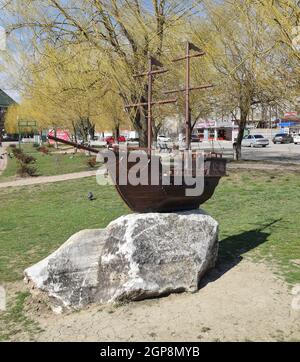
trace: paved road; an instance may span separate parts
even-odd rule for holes
[[[270,144],[268,147],[264,148],[259,147],[255,148],[245,147],[242,148],[242,159],[247,161],[251,160],[255,161],[289,163],[293,163],[300,164],[300,145],[288,144],[278,144],[274,145],[270,140]],[[233,153],[232,142],[226,141],[216,141],[212,142],[202,142],[193,146],[198,146],[202,150],[208,151],[212,149],[217,152],[223,153],[225,157],[232,159]]]
[[[288,144],[282,144],[284,145],[279,144],[275,145],[272,142],[269,147],[263,148],[253,148],[243,147],[242,152],[242,158],[245,160],[265,161],[278,162],[284,162],[295,163],[300,164],[300,145]]]
[[[257,147],[253,148],[249,147],[242,147],[242,159],[247,161],[251,160],[255,161],[272,162],[295,163],[300,164],[300,145],[290,144],[278,144],[274,145],[270,140],[270,145],[265,148]],[[213,147],[216,152],[224,152],[224,155],[228,154],[232,156],[232,143],[227,141],[217,141],[212,143],[210,142],[202,142],[199,148],[207,150]]]

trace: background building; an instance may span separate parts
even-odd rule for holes
[[[9,106],[16,103],[13,99],[2,90],[0,88],[0,142],[1,142],[4,129],[4,124],[5,114]]]

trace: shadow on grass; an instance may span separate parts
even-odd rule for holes
[[[209,283],[214,281],[218,279],[227,272],[234,267],[240,263],[243,259],[242,255],[254,249],[260,245],[267,241],[267,240],[270,235],[270,233],[263,231],[282,220],[278,219],[266,224],[261,225],[261,227],[228,237],[220,241],[219,254],[217,262],[216,267],[207,273],[200,281],[199,288],[203,288],[205,286]]]

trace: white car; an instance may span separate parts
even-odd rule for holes
[[[294,144],[300,144],[300,134],[296,135],[295,135],[293,139],[294,140]]]
[[[94,147],[104,147],[108,144],[107,143],[106,141],[96,140],[92,140],[89,142],[89,146]]]
[[[171,140],[170,138],[165,136],[166,135],[159,135],[157,138],[157,142],[170,142]]]
[[[248,135],[250,136],[245,136],[242,141],[242,146],[245,147],[256,147],[258,146],[265,147],[269,145],[269,140],[263,136],[261,135]]]

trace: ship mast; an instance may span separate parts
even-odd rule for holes
[[[148,70],[146,73],[142,73],[134,75],[134,78],[148,76],[148,98],[147,103],[139,103],[127,105],[126,104],[125,109],[136,108],[142,106],[147,106],[147,127],[148,133],[147,148],[148,154],[151,154],[153,137],[152,134],[152,120],[153,122],[152,113],[152,106],[155,105],[174,103],[176,103],[178,99],[169,99],[157,101],[153,101],[153,85],[154,75],[165,73],[169,70],[163,68],[163,66],[158,60],[153,57],[149,55],[148,60]],[[153,69],[154,66],[158,67],[158,69]]]
[[[185,56],[173,60],[173,62],[177,62],[185,60],[185,89],[180,89],[163,92],[166,94],[184,92],[185,96],[185,118],[186,140],[186,149],[190,149],[191,143],[191,117],[190,96],[190,92],[194,90],[204,89],[213,87],[213,85],[204,85],[196,87],[191,87],[191,82],[190,75],[191,77],[190,60],[192,58],[201,57],[205,55],[205,52],[192,43],[188,41],[186,43]],[[191,53],[191,51],[195,51],[195,53]]]

